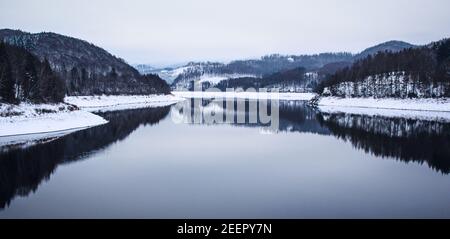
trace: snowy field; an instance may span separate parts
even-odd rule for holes
[[[172,95],[136,95],[126,96],[122,95],[116,96],[110,96],[102,95],[100,96],[71,96],[65,98],[65,102],[75,105],[79,107],[84,110],[92,112],[99,111],[110,111],[141,108],[167,106],[186,99]]]
[[[252,99],[268,99],[291,100],[300,100],[307,101],[312,99],[316,94],[312,93],[273,93],[267,92],[269,93],[247,92],[207,92],[209,91],[204,92],[196,91],[198,92],[186,91],[176,91],[172,92],[175,96],[187,98],[229,98]]]
[[[0,137],[28,134],[41,134],[51,132],[80,129],[108,123],[103,118],[94,114],[84,111],[74,109],[73,107],[63,103],[57,104],[43,104],[35,105],[23,103],[22,104],[15,106],[7,104],[1,104],[0,111],[5,116],[0,118]]]
[[[446,122],[450,122],[450,99],[446,98],[436,99],[397,99],[389,98],[385,99],[363,98],[347,98],[325,97],[318,102],[320,112],[321,111],[327,113],[339,113],[339,112],[351,114],[366,115],[376,116],[395,117],[417,119]]]

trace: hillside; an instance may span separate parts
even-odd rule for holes
[[[25,49],[0,42],[0,102],[5,103],[19,103],[25,101],[33,103],[54,103],[63,102],[65,85],[63,80],[59,77],[51,70],[48,60],[41,61]]]
[[[66,94],[72,95],[113,94],[140,94],[163,93],[169,93],[170,89],[165,82],[155,75],[141,76],[138,71],[129,65],[123,60],[114,56],[103,49],[85,41],[78,39],[53,33],[37,33],[33,34],[16,30],[4,29],[0,31],[0,40],[12,45],[22,47],[38,57],[41,61],[47,59],[51,67],[59,76],[65,80],[66,86]]]
[[[281,92],[311,92],[314,87],[316,86],[317,74],[306,72],[305,68],[301,67],[293,69],[279,72],[261,77],[262,78],[247,77],[225,80],[220,82],[214,86],[224,91],[228,88],[242,88],[245,90],[249,88],[256,88],[254,89],[263,88],[272,89],[277,88]]]
[[[370,55],[374,55],[378,53],[379,52],[383,52],[387,51],[392,52],[398,52],[404,49],[418,47],[416,46],[406,42],[400,41],[388,41],[366,49],[361,52],[361,53],[357,54],[354,56],[354,60],[357,60],[365,58],[369,56]]]
[[[276,54],[262,57],[260,59],[242,60],[233,61],[229,63],[207,62],[196,63],[192,62],[185,66],[172,70],[176,77],[172,85],[172,89],[183,90],[189,89],[193,82],[210,82],[213,86],[222,80],[244,78],[252,77],[253,78],[258,78],[280,72],[302,67],[308,70],[312,70],[320,68],[329,63],[347,61],[351,61],[353,56],[348,53],[325,53],[316,55],[306,55],[294,56],[296,55],[285,56]]]
[[[414,97],[426,98],[435,97],[446,97],[450,96],[450,38],[421,47],[408,48],[398,52],[380,52],[377,54],[357,61],[351,66],[339,71],[322,82],[317,89],[317,92],[326,95],[345,97],[374,97],[378,98],[389,97],[401,98]]]
[[[331,75],[358,60],[377,53],[386,51],[393,52],[397,52],[404,49],[416,47],[415,45],[400,41],[389,41],[366,49],[355,55],[343,52],[339,53],[325,53],[313,55],[282,55],[276,54],[264,56],[259,59],[239,60],[232,61],[228,64],[216,62],[192,62],[182,67],[171,69],[158,70],[152,71],[172,83],[172,89],[179,90],[192,90],[194,82],[200,83],[208,88],[217,84],[221,81],[228,81],[228,83],[223,83],[219,87],[229,84],[233,86],[245,88],[249,85],[256,85],[249,82],[277,73],[281,73],[299,68],[303,68],[312,75],[315,76],[311,85],[307,87],[311,90],[316,85]],[[305,89],[305,85],[298,85],[294,82],[288,85],[282,82],[290,79],[279,78],[280,83],[274,82],[272,87],[279,86],[284,91],[298,90],[303,92]],[[238,81],[242,81],[241,86]]]

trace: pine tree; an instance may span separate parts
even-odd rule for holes
[[[39,90],[39,96],[37,99],[38,102],[50,102],[51,88],[52,88],[51,79],[53,75],[50,65],[47,59],[45,59],[43,63],[39,78],[38,88]]]
[[[11,65],[9,60],[8,57],[5,44],[2,42],[0,42],[0,100],[9,103],[15,103],[15,92],[14,81],[11,70]]]
[[[35,63],[35,58],[29,53],[28,53],[25,60],[25,64],[24,71],[21,78],[22,78],[23,97],[24,99],[28,99],[32,101],[38,100],[39,93],[38,88],[38,79],[36,67]]]
[[[65,92],[65,85],[63,80],[59,77],[53,74],[49,79],[48,96],[47,95],[48,102],[54,103],[63,101],[64,100]]]

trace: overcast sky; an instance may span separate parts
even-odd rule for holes
[[[53,0],[0,0],[0,28],[10,28],[33,32],[49,31],[72,36],[89,41],[132,63],[170,64],[196,60],[226,60],[258,57],[269,53],[298,54],[343,51],[358,52],[369,46],[392,39],[402,40],[417,44],[422,44],[450,36],[450,0],[313,0],[307,1],[293,0],[146,0],[111,1],[105,0],[79,0],[75,1]]]

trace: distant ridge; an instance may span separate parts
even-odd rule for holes
[[[360,53],[354,56],[354,60],[365,58],[370,55],[373,55],[381,51],[382,52],[386,51],[395,52],[393,53],[409,48],[413,48],[418,47],[418,46],[402,41],[392,40],[394,41],[390,41],[379,44],[372,47],[370,47],[364,50]]]

